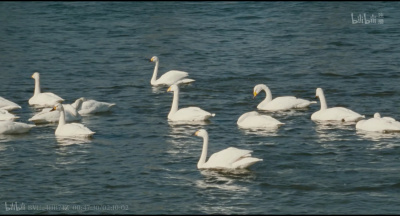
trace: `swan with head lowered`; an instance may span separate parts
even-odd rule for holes
[[[34,95],[29,99],[29,103],[30,105],[34,105],[38,107],[51,107],[56,104],[61,102],[65,100],[53,93],[49,92],[47,92],[41,93],[40,82],[40,74],[37,72],[35,72],[32,76],[33,79],[35,79],[35,84]]]
[[[76,107],[78,107],[77,110],[80,115],[85,115],[92,114],[109,111],[112,107],[116,105],[115,103],[100,102],[95,100],[90,99],[90,100],[83,97],[81,98],[83,102],[81,106],[77,106],[78,100],[73,103],[72,105]]]
[[[356,129],[365,130],[365,131],[382,132],[400,132],[400,122],[399,122],[394,119],[390,117],[381,117],[380,113],[375,113],[373,118],[371,118],[367,120],[362,120],[358,121],[356,125]]]
[[[251,157],[251,150],[245,150],[232,147],[222,150],[211,155],[207,162],[206,162],[208,147],[208,141],[209,137],[207,131],[203,129],[200,129],[192,135],[198,136],[203,138],[203,147],[201,155],[197,165],[197,169],[239,169],[246,168],[250,166],[259,161],[264,161],[261,159]]]
[[[0,109],[1,109],[9,111],[20,108],[22,107],[18,105],[17,104],[2,97],[0,97]]]
[[[5,135],[12,134],[19,134],[28,132],[31,128],[35,127],[35,125],[28,124],[19,122],[7,121],[0,121],[0,134],[7,134]]]
[[[170,111],[168,115],[168,119],[174,121],[203,121],[208,119],[216,115],[214,113],[210,113],[198,107],[190,107],[178,109],[179,97],[179,87],[175,84],[173,85],[172,85],[168,88],[167,92],[171,92],[170,91],[174,92],[172,105]]]
[[[272,129],[276,129],[285,124],[283,123],[282,123],[276,119],[270,116],[264,115],[262,115],[255,111],[251,111],[251,112],[244,113],[243,115],[238,118],[237,124],[242,128],[261,128]]]
[[[51,111],[51,112],[55,111],[59,111],[60,112],[60,116],[58,126],[55,132],[55,135],[58,136],[79,137],[88,137],[92,136],[95,132],[91,131],[90,129],[79,123],[68,123],[68,125],[65,121],[65,116],[64,109],[62,104],[59,103],[55,105]]]
[[[14,115],[10,113],[6,110],[0,109],[0,121],[10,120],[12,121],[18,118],[20,117]]]
[[[366,117],[364,116],[359,114],[349,109],[342,107],[336,107],[328,108],[327,105],[326,101],[322,88],[317,88],[316,91],[316,97],[320,98],[321,109],[311,115],[311,119],[315,121],[333,121],[352,122],[356,122],[361,119]]]
[[[67,104],[63,105],[65,116],[65,122],[69,122],[78,121],[82,118],[78,111],[81,107],[83,102],[83,98],[79,98],[72,104]],[[35,115],[27,121],[32,121],[37,124],[44,123],[58,122],[60,118],[60,112],[51,112],[52,108],[44,108],[41,112]]]
[[[157,78],[159,64],[159,60],[157,56],[153,56],[150,60],[150,62],[155,62],[155,66],[152,78],[150,83],[154,86],[161,85],[167,85],[169,86],[173,84],[184,84],[192,82],[196,81],[195,80],[191,79],[182,79],[188,76],[187,72],[175,70],[171,70],[165,73],[158,79]]]
[[[285,110],[297,108],[305,108],[309,106],[310,104],[317,103],[316,101],[310,101],[303,99],[297,98],[293,96],[286,96],[278,97],[274,99],[272,99],[272,95],[270,90],[266,85],[262,84],[257,84],[254,88],[253,92],[254,98],[262,91],[266,91],[266,98],[256,107],[261,110],[274,111]]]

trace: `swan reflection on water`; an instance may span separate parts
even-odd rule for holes
[[[382,139],[399,138],[400,138],[400,132],[374,132],[361,130],[357,130],[356,134],[361,138],[366,139],[372,140],[374,141],[378,141]]]
[[[246,135],[250,135],[267,136],[278,136],[278,134],[279,128],[275,128],[255,129],[247,129],[239,127],[238,128],[239,130]]]
[[[354,122],[345,122],[329,121],[321,122],[315,121],[316,126],[315,129],[317,133],[317,136],[321,139],[319,140],[323,142],[330,141],[334,141],[343,140],[345,135],[342,130],[352,131],[350,130],[355,131]]]
[[[80,144],[87,144],[91,143],[93,138],[83,137],[68,137],[56,136],[56,139],[59,145],[65,146],[69,145]]]
[[[251,182],[256,178],[255,174],[250,170],[246,169],[200,169],[200,173],[204,176],[203,180],[196,180],[196,186],[200,188],[216,188],[224,190],[233,191],[247,191],[250,190],[246,187],[235,184],[235,180],[243,181],[247,181]]]

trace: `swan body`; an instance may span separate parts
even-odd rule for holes
[[[355,122],[366,117],[363,115],[361,115],[349,109],[343,107],[339,107],[327,108],[327,105],[325,97],[322,89],[321,88],[317,88],[316,93],[316,97],[319,97],[321,105],[321,109],[311,115],[311,119],[315,121],[334,121],[351,122]]]
[[[388,117],[381,117],[380,113],[375,113],[374,118],[371,118],[367,120],[362,120],[358,121],[356,125],[356,129],[358,129],[368,131],[383,132],[396,131],[400,131],[400,122],[399,122],[392,118]]]
[[[293,96],[286,96],[278,97],[272,100],[272,96],[271,92],[267,86],[263,84],[259,84],[254,87],[254,93],[253,91],[254,99],[263,89],[266,93],[266,98],[256,107],[261,110],[274,111],[285,110],[297,108],[305,108],[309,106],[310,104],[317,103],[316,101],[310,101],[303,99],[297,98]]]
[[[246,168],[259,161],[264,161],[261,159],[251,157],[251,150],[245,150],[232,147],[222,150],[211,155],[208,161],[206,162],[207,153],[208,147],[208,134],[206,130],[200,129],[193,135],[203,137],[203,147],[201,155],[197,165],[198,169],[239,169]]]
[[[28,132],[31,128],[35,127],[35,125],[28,124],[19,122],[7,121],[0,121],[0,134],[17,134],[24,133]]]
[[[16,116],[10,113],[6,110],[0,109],[0,121],[10,120],[12,121],[19,117]]]
[[[178,110],[179,96],[179,87],[175,84],[171,86],[170,86],[167,92],[173,91],[174,93],[171,109],[168,115],[168,119],[174,121],[203,121],[208,119],[212,117],[216,115],[214,113],[210,113],[198,107],[190,107],[179,109]]]
[[[35,115],[27,121],[32,121],[37,124],[40,123],[45,123],[58,122],[60,118],[60,112],[51,112],[52,108],[44,108],[41,112]],[[67,104],[63,105],[64,110],[65,114],[65,121],[68,122],[78,121],[82,118],[80,114],[79,114],[77,110],[82,106],[83,100],[82,98],[78,98],[73,104]]]
[[[255,111],[251,111],[253,112],[247,112],[240,116],[237,122],[238,125],[243,128],[278,128],[284,124],[285,123],[282,123],[276,119],[270,116],[265,115],[261,115],[257,112]]]
[[[115,103],[100,102],[95,100],[89,100],[83,97],[81,98],[83,102],[81,106],[77,109],[79,114],[82,115],[92,114],[101,112],[105,112],[109,111],[112,107],[116,105]],[[72,104],[73,106],[76,102],[77,104],[77,101],[73,104]],[[76,104],[75,107],[77,107]]]
[[[40,74],[37,72],[35,72],[32,76],[33,79],[35,79],[35,87],[34,94],[28,101],[30,105],[34,105],[40,107],[51,107],[56,104],[64,101],[65,100],[58,96],[53,93],[49,92],[41,93],[40,82]]]
[[[157,56],[153,56],[150,60],[150,62],[155,62],[155,67],[152,78],[150,83],[154,86],[159,85],[167,85],[169,86],[174,84],[178,85],[179,84],[183,84],[193,82],[196,80],[190,79],[182,79],[188,76],[187,72],[175,70],[171,70],[165,73],[158,79],[157,80],[157,75],[158,71],[159,61]]]
[[[55,105],[51,111],[52,112],[56,110],[60,112],[60,116],[58,126],[55,132],[55,135],[58,136],[79,137],[88,137],[92,136],[95,132],[91,131],[90,129],[86,127],[82,124],[76,123],[68,123],[68,125],[65,121],[65,115],[63,105],[59,103]]]
[[[17,104],[2,97],[0,97],[0,109],[1,109],[9,111],[20,108],[22,107],[18,105]]]

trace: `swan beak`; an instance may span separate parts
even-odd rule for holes
[[[171,87],[169,87],[167,91],[168,92],[172,91],[171,90]]]
[[[257,96],[257,92],[255,92],[254,91],[253,96],[254,94],[253,99]]]
[[[148,61],[151,62],[153,61],[153,58],[152,58]]]
[[[49,111],[51,112],[56,110],[56,107],[52,107],[54,108]]]
[[[199,131],[196,131],[196,132],[191,135],[195,136],[198,136]]]
[[[31,78],[34,78],[32,74]]]

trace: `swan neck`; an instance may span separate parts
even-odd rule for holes
[[[35,80],[35,84],[34,95],[40,94],[41,92],[40,83],[40,79],[38,76]]]
[[[64,109],[61,109],[60,111],[60,115],[58,127],[62,126],[66,124],[65,119],[65,114]]]
[[[263,102],[268,102],[272,101],[272,94],[270,90],[267,86],[263,86],[262,89],[266,92],[266,96]]]
[[[326,110],[327,109],[327,105],[325,97],[323,93],[320,94],[322,95],[319,95],[321,107],[321,110]]]
[[[178,109],[179,97],[179,90],[175,90],[174,93],[173,100],[170,112],[168,117],[169,117],[175,113],[175,111],[176,113]]]
[[[208,138],[209,140],[208,134],[203,137],[203,147],[201,155],[197,165],[198,168],[202,168],[206,162],[207,153],[208,149]]]
[[[157,76],[159,64],[159,63],[158,59],[155,64],[155,66],[153,74],[151,81],[151,84],[155,84]]]

